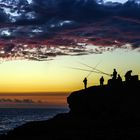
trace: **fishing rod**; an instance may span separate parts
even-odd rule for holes
[[[97,68],[97,67],[101,62],[100,62],[96,64],[94,68],[91,69],[93,70]],[[87,76],[87,79],[92,73],[91,71]]]
[[[102,73],[98,71],[91,70],[79,68],[73,67],[68,67],[66,68],[71,68],[72,69],[84,71],[91,72],[92,73],[93,72],[99,74],[104,74],[108,76],[111,76],[111,74],[108,74]]]
[[[92,67],[86,64],[82,63],[79,63],[90,68],[92,68],[92,69],[97,71],[101,74],[108,75],[106,76],[111,76],[111,74],[106,73],[100,70],[95,67]]]
[[[76,70],[87,71],[88,72],[92,72],[100,74],[100,72],[92,70],[85,69],[73,67],[66,67],[68,68]]]

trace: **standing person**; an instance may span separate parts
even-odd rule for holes
[[[83,81],[85,89],[87,88],[87,78],[85,76],[85,79]]]
[[[112,79],[115,80],[117,79],[117,72],[115,68],[112,75],[113,76]]]
[[[122,79],[119,73],[117,79],[119,81],[117,82],[121,84],[122,83]]]
[[[103,86],[104,84],[104,79],[103,75],[100,79],[100,85]]]

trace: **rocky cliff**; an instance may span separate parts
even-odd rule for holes
[[[86,116],[94,118],[95,117],[117,117],[121,116],[128,117],[137,113],[137,116],[140,112],[139,108],[140,106],[140,81],[136,81],[138,82],[129,82],[131,83],[124,82],[121,84],[117,84],[100,86],[96,86],[88,88],[87,89],[73,92],[67,99],[68,104],[72,114],[75,115]]]

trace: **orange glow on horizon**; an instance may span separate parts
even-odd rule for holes
[[[115,50],[117,51],[102,53],[104,54],[95,54],[79,56],[64,56],[58,57],[51,61],[40,61],[42,62],[34,61],[19,60],[17,61],[9,61],[5,62],[0,65],[0,100],[4,95],[8,96],[4,98],[13,98],[12,94],[16,94],[15,98],[25,99],[25,96],[23,98],[22,94],[25,94],[28,99],[30,94],[30,99],[36,100],[45,99],[49,105],[66,105],[66,99],[67,95],[73,91],[85,88],[83,85],[83,79],[90,73],[86,71],[75,70],[68,67],[73,67],[85,69],[89,69],[78,62],[82,62],[94,67],[101,61],[101,63],[97,68],[107,73],[112,74],[114,68],[116,68],[118,72],[122,77],[124,81],[124,75],[127,70],[133,70],[132,74],[136,75],[140,75],[140,66],[139,64],[140,56],[138,51]],[[99,80],[101,76],[104,76],[105,81],[105,85],[110,77],[100,74],[92,73],[88,78],[88,87],[90,86],[99,85]],[[67,93],[61,96],[59,96],[63,93]],[[59,94],[52,95],[57,92]],[[33,96],[34,93],[37,96]],[[46,94],[45,96],[41,94]]]

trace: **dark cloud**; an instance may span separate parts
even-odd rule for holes
[[[24,44],[31,44],[37,47],[41,44],[49,46],[54,44],[54,47],[63,46],[72,47],[73,49],[66,48],[68,53],[61,50],[59,53],[55,48],[52,52],[47,53],[47,55],[51,54],[60,55],[70,54],[71,55],[71,51],[79,53],[75,55],[84,54],[88,54],[89,50],[76,49],[74,48],[78,46],[77,43],[91,43],[95,45],[103,46],[114,45],[120,47],[125,44],[128,43],[132,45],[132,48],[136,48],[140,47],[139,41],[140,37],[139,31],[140,29],[140,7],[139,0],[130,0],[124,4],[108,2],[109,3],[105,3],[101,0],[33,0],[30,2],[27,0],[0,0],[0,24],[1,22],[0,31],[0,43],[4,46],[8,46],[4,43],[11,43],[15,44],[19,43],[24,45]],[[4,49],[5,53],[9,53],[8,48]],[[13,55],[12,49],[10,50]],[[30,49],[30,45],[29,46],[28,50]],[[91,52],[95,51],[90,51]]]
[[[107,17],[114,15],[125,16],[127,17],[140,18],[139,12],[140,8],[138,4],[137,5],[136,0],[132,0],[127,2],[123,5],[118,3],[114,5],[113,3],[109,5],[104,5],[98,4],[96,0],[45,0],[32,0],[32,4],[29,4],[27,0],[14,0],[4,1],[0,1],[4,3],[1,11],[5,11],[6,12],[8,7],[9,15],[15,17],[15,24],[22,25],[38,25],[50,23],[50,21],[55,22],[59,21],[59,20],[63,21],[68,19],[73,21],[82,22],[87,22],[85,23],[92,21],[96,19],[96,20],[100,18]],[[7,15],[4,16],[4,12],[3,15],[4,18]]]
[[[129,17],[130,19],[130,17],[138,19],[140,19],[140,13],[139,15],[140,9],[140,1],[138,0],[130,0],[128,1],[124,4],[119,12],[119,15],[122,16]]]
[[[8,16],[3,10],[3,9],[0,8],[0,22],[1,24],[6,23],[9,21],[9,17]]]

